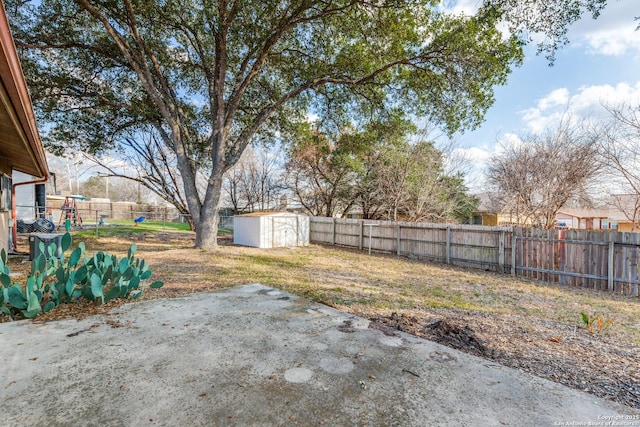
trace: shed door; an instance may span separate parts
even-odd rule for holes
[[[273,247],[284,247],[297,246],[297,217],[272,217],[272,227],[273,235],[272,239]]]

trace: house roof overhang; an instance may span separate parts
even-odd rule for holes
[[[0,157],[7,168],[17,170],[39,178],[48,177],[49,171],[44,150],[37,127],[31,101],[8,22],[3,2],[0,2],[0,145]]]
[[[609,212],[605,210],[599,209],[571,209],[563,208],[558,211],[557,214],[562,214],[567,216],[574,217],[580,219],[607,219],[609,216]]]

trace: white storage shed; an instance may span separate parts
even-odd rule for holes
[[[305,246],[309,244],[309,218],[305,215],[283,212],[258,212],[254,213],[239,215],[234,217],[234,244],[262,248]]]

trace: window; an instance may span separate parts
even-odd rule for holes
[[[11,211],[11,192],[12,182],[11,177],[5,174],[0,174],[0,189],[1,193],[0,198],[0,211]]]

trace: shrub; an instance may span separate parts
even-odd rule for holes
[[[7,255],[4,249],[0,252],[0,280],[1,284],[0,303],[0,312],[13,318],[18,314],[28,318],[33,318],[42,313],[50,311],[60,304],[74,302],[83,297],[97,303],[104,303],[116,298],[138,298],[142,293],[152,273],[145,261],[135,257],[136,245],[132,244],[126,257],[118,258],[114,255],[100,251],[92,256],[88,255],[82,242],[66,257],[66,253],[71,247],[73,237],[67,232],[61,239],[61,255],[55,256],[57,248],[55,242],[46,247],[46,252],[50,257],[45,257],[45,245],[40,241],[40,253],[31,263],[31,272],[27,279],[24,287],[11,281],[7,264]],[[163,282],[155,281],[150,284],[151,289],[163,287]]]
[[[602,316],[598,315],[594,316],[590,316],[584,312],[580,312],[582,320],[586,327],[589,333],[593,334],[597,332],[601,332],[613,325],[614,321],[613,319],[606,319]]]

